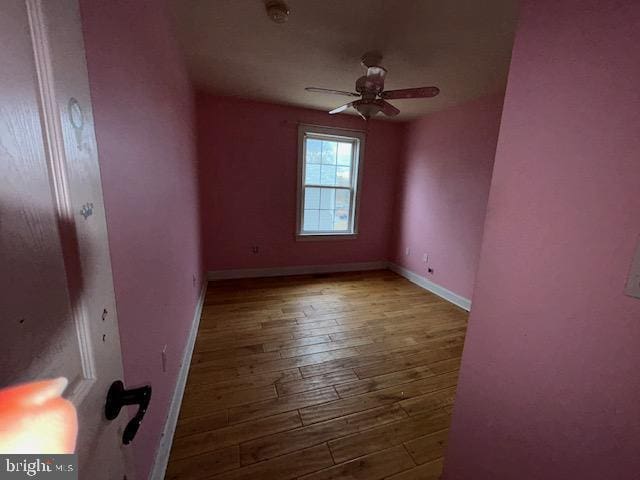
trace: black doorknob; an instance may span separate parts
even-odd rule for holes
[[[132,389],[126,390],[122,382],[118,380],[113,382],[107,394],[107,398],[105,406],[105,415],[108,420],[112,420],[116,418],[124,405],[139,405],[138,411],[125,427],[122,438],[123,444],[129,444],[135,436],[139,428],[149,404],[152,391],[151,386],[147,385]]]

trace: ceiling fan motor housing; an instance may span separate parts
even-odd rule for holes
[[[383,83],[370,78],[371,77],[363,76],[356,81],[356,91],[361,94],[365,98],[374,98],[383,91],[384,85]]]

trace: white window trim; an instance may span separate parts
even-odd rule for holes
[[[298,128],[298,159],[297,192],[296,239],[302,241],[343,240],[356,239],[358,235],[358,225],[360,201],[360,193],[362,189],[362,176],[366,133],[362,131],[305,124],[300,124]],[[303,210],[302,206],[303,194],[303,185],[305,162],[305,137],[308,133],[322,136],[341,137],[349,139],[357,139],[357,153],[354,157],[355,163],[352,170],[355,174],[354,197],[352,204],[353,231],[345,233],[302,233],[302,220]]]

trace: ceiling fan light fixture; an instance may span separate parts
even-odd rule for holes
[[[364,119],[368,119],[376,115],[381,110],[380,106],[373,103],[360,103],[355,107],[356,109]]]
[[[278,0],[268,0],[265,6],[267,14],[272,21],[279,24],[285,23],[288,19],[290,12],[289,8],[285,2]]]

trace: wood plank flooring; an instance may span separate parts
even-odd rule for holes
[[[429,293],[389,271],[210,282],[167,472],[165,479],[266,480],[308,479],[435,480],[440,476],[468,316],[465,311]]]

